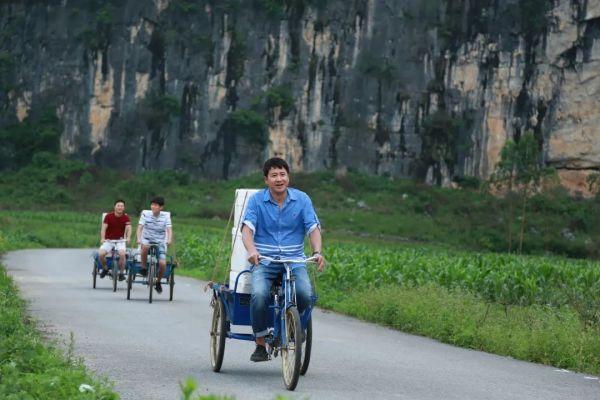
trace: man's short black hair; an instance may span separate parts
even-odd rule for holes
[[[273,157],[265,161],[264,165],[263,166],[263,174],[266,178],[268,175],[269,171],[273,168],[281,169],[281,168],[285,169],[288,174],[289,174],[289,166],[286,161],[281,158],[277,157]]]
[[[154,204],[153,203],[160,205],[158,206],[164,206],[164,198],[159,196],[158,197],[154,197],[151,201],[150,204]]]
[[[116,201],[115,199],[114,205],[116,205],[118,203],[123,203],[125,206],[125,201],[122,199],[117,199]]]

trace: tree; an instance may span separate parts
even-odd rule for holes
[[[57,154],[60,152],[60,139],[62,127],[58,118],[53,108],[49,107],[42,112],[36,119],[29,116],[21,123],[10,125],[3,129],[0,129],[0,141],[2,145],[0,148],[0,170],[10,169],[17,170],[29,164],[37,153],[46,152]]]
[[[522,253],[527,211],[527,200],[534,194],[538,192],[547,180],[555,178],[555,169],[543,166],[538,143],[534,136],[533,132],[528,131],[518,141],[508,140],[501,152],[501,159],[489,180],[490,186],[499,192],[506,192],[509,204],[508,233],[508,252],[512,251],[512,225],[515,209],[515,196],[521,207],[520,229],[519,236],[519,253]]]

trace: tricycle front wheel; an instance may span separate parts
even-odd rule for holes
[[[147,272],[147,280],[149,291],[149,303],[152,303],[153,293],[154,280],[156,273],[156,265],[154,260],[151,260],[149,268]]]
[[[115,261],[115,259],[113,259],[112,267],[111,272],[113,288],[113,292],[116,292],[117,288],[118,270],[119,272],[118,262]]]
[[[287,345],[281,348],[282,363],[283,377],[286,388],[291,391],[295,389],[297,385],[301,368],[302,354],[302,331],[299,313],[296,307],[292,306],[287,309],[284,320],[285,324],[285,332],[287,341]]]
[[[217,297],[213,305],[213,315],[210,334],[210,349],[211,363],[213,371],[219,372],[221,368],[223,360],[225,347],[225,343],[227,331],[227,325],[224,305],[221,299]]]
[[[93,278],[93,288],[95,289],[96,287],[96,283],[98,272],[96,265],[96,264],[94,261],[92,274]]]
[[[173,267],[171,267],[170,273],[168,281],[169,285],[169,301],[172,301],[173,299],[173,295],[175,282],[174,277],[175,279],[175,271]]]
[[[127,284],[127,300],[130,300],[131,291],[134,277],[134,268],[132,267],[128,269]]]

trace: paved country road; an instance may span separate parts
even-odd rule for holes
[[[180,399],[178,381],[190,376],[197,380],[203,392],[234,396],[238,399],[274,399],[278,393],[297,399],[554,399],[600,400],[600,380],[594,377],[442,344],[430,339],[405,334],[331,313],[315,311],[313,356],[307,376],[301,378],[295,393],[287,392],[283,387],[280,359],[256,365],[248,360],[253,348],[249,342],[227,340],[222,373],[216,374],[210,368],[208,345],[210,319],[209,294],[202,291],[204,283],[178,276],[173,303],[168,301],[168,290],[156,296],[152,305],[147,303],[145,286],[135,285],[131,301],[127,301],[125,285],[121,284],[116,294],[111,291],[109,277],[98,281],[98,289],[91,288],[91,250],[28,250],[9,253],[5,258],[5,264],[20,288],[22,296],[30,302],[30,311],[52,335],[65,343],[73,331],[76,354],[82,356],[90,369],[113,380],[123,399]]]

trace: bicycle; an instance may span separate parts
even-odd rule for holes
[[[145,279],[139,282],[135,279],[142,268],[141,267],[141,259],[139,263],[134,259],[129,268],[127,279],[127,300],[130,300],[132,288],[134,283],[140,283],[148,286],[148,302],[152,304],[153,298],[153,291],[154,285],[157,281],[159,256],[158,246],[162,243],[150,243],[147,257],[146,274]],[[174,287],[175,283],[175,270],[176,264],[171,260],[166,264],[164,273],[162,277],[165,281],[163,282],[169,285],[169,301],[173,300]]]
[[[312,345],[312,330],[311,313],[317,298],[313,293],[311,297],[311,303],[301,317],[296,306],[295,280],[292,271],[291,264],[316,262],[316,258],[312,257],[305,259],[275,259],[261,256],[261,260],[284,264],[284,269],[279,279],[274,282],[271,291],[271,303],[269,307],[272,311],[269,317],[268,332],[265,338],[270,359],[281,354],[283,379],[287,390],[292,390],[296,388],[300,375],[304,375],[307,371],[310,360],[310,356]],[[250,325],[250,295],[236,292],[240,276],[245,273],[251,273],[250,268],[238,273],[233,290],[227,285],[212,283],[213,295],[210,306],[214,308],[210,334],[210,346],[211,364],[213,371],[217,372],[221,370],[224,354],[226,338],[250,341],[254,341],[256,337],[252,334],[235,333],[231,332],[231,325]]]
[[[113,292],[116,292],[119,270],[119,262],[120,258],[119,253],[117,250],[117,245],[121,243],[125,243],[127,241],[124,239],[120,239],[116,240],[105,240],[105,242],[109,242],[112,244],[112,248],[111,253],[107,253],[105,257],[105,261],[106,267],[110,269],[110,277],[113,281],[112,284],[113,288]],[[98,256],[97,254],[94,258],[95,258],[94,265],[92,273],[93,277],[93,288],[96,288],[96,283],[97,279],[98,271],[103,268]],[[126,251],[125,269],[127,270],[127,253]]]

